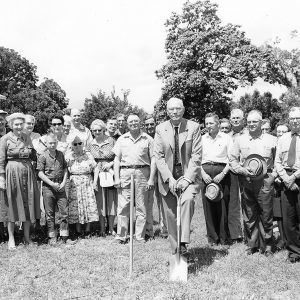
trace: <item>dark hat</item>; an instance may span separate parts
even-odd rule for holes
[[[219,185],[215,183],[211,183],[206,186],[205,195],[205,197],[209,199],[209,200],[213,202],[217,202],[221,200],[223,197],[223,193],[221,188],[220,185]]]
[[[251,171],[253,175],[251,177],[252,180],[258,180],[262,178],[266,175],[267,171],[267,165],[266,161],[261,155],[255,154],[250,154],[246,159],[243,165],[247,170]]]

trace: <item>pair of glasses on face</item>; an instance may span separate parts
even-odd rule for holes
[[[82,142],[77,142],[79,143],[73,143],[73,146],[79,146],[83,144]]]
[[[52,123],[52,126],[61,126],[63,124],[60,122],[58,123]]]
[[[148,123],[150,124],[145,124],[145,127],[150,127],[154,126],[154,123]]]
[[[98,133],[100,133],[104,130],[100,130],[96,129],[97,130],[93,130],[93,132]]]

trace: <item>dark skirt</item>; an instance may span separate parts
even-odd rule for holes
[[[30,221],[34,223],[36,219],[40,219],[40,194],[32,164],[29,160],[17,160],[13,161],[8,161],[6,168],[6,189],[7,199],[6,203],[8,215],[8,221],[13,222],[19,221],[21,222]]]

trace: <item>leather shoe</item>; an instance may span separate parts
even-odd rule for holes
[[[249,248],[246,250],[246,254],[248,255],[252,255],[257,252],[258,252],[258,249],[256,248]]]
[[[273,255],[272,248],[271,246],[266,246],[266,248],[264,254],[266,257],[272,256]]]

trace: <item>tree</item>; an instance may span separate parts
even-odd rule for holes
[[[262,112],[263,118],[267,118],[270,119],[272,129],[280,120],[281,120],[285,117],[284,114],[284,109],[282,105],[278,100],[273,98],[272,94],[270,92],[266,92],[262,94],[257,90],[255,90],[252,95],[247,93],[243,96],[240,99],[234,106],[240,108],[246,113],[254,109],[256,109]]]
[[[254,83],[257,77],[262,77],[264,52],[252,44],[250,40],[245,37],[245,33],[240,30],[240,26],[231,24],[222,25],[217,13],[217,5],[207,1],[198,1],[194,3],[188,2],[184,3],[182,14],[173,13],[166,23],[167,33],[165,48],[167,55],[167,63],[161,69],[156,72],[158,78],[163,80],[164,85],[161,98],[157,104],[155,113],[164,108],[164,102],[172,96],[176,96],[182,99],[186,108],[185,116],[202,122],[206,112],[214,111],[223,116],[228,115],[231,101],[230,95],[239,85],[250,84]]]
[[[20,56],[18,53],[11,49],[0,47],[0,94],[10,97],[13,94],[15,94],[25,88],[35,88],[38,80],[36,73],[36,66],[31,63],[26,59]]]
[[[108,117],[115,116],[119,113],[123,113],[127,116],[131,113],[137,114],[142,120],[146,117],[146,112],[142,109],[129,103],[128,100],[129,90],[121,91],[124,92],[121,99],[117,94],[114,88],[110,95],[108,95],[100,89],[97,95],[92,94],[90,98],[85,99],[84,107],[82,111],[82,122],[85,126],[89,127],[93,120],[100,119],[106,121]]]
[[[0,100],[0,107],[9,113],[18,112],[22,112],[26,114],[30,114],[35,116],[36,120],[35,131],[44,134],[49,126],[48,125],[48,119],[55,114],[59,113],[63,114],[63,109],[67,107],[68,101],[66,98],[66,94],[61,88],[54,80],[46,78],[38,87],[34,88],[30,88],[26,87],[21,89],[17,94],[11,94],[11,96],[5,100]]]

